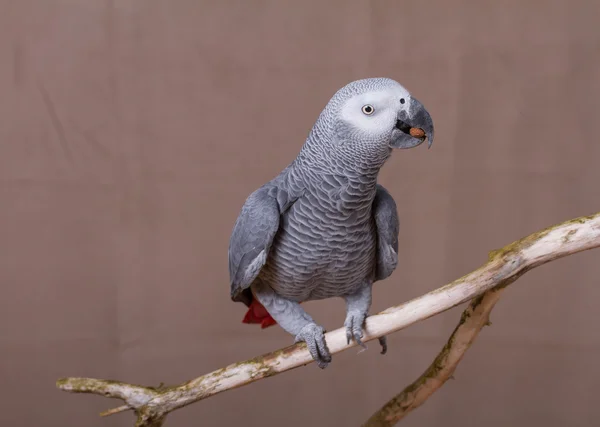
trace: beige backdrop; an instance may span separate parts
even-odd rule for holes
[[[373,75],[396,78],[423,101],[434,117],[437,137],[433,148],[396,152],[379,178],[397,200],[401,219],[400,267],[392,278],[376,286],[373,309],[377,311],[429,291],[483,264],[489,251],[554,223],[600,210],[598,114],[600,110],[600,2],[596,1],[339,1],[319,2],[156,0],[2,0],[0,11],[0,315],[0,403],[3,426],[131,426],[130,413],[100,420],[97,413],[116,403],[97,396],[71,395],[55,390],[54,381],[61,376],[96,376],[154,385],[180,382],[223,366],[290,344],[292,338],[278,327],[265,330],[240,323],[246,309],[229,301],[227,250],[230,231],[245,197],[289,163],[296,155],[316,117],[332,94],[348,81]],[[599,425],[598,400],[600,369],[599,299],[600,253],[591,251],[533,270],[512,287],[493,313],[493,327],[486,328],[457,371],[456,378],[404,422],[404,426],[537,426],[554,427]],[[168,426],[356,426],[428,365],[458,321],[459,308],[389,336],[390,353],[381,357],[375,344],[359,356],[354,349],[335,356],[333,364],[322,372],[314,364],[195,404],[170,416]],[[344,306],[340,299],[306,304],[311,313],[330,330],[343,324]]]

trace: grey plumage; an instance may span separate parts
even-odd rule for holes
[[[372,284],[391,275],[397,264],[399,222],[395,202],[387,190],[377,182],[379,170],[390,156],[393,148],[410,148],[421,144],[425,138],[412,138],[407,130],[414,126],[425,130],[430,145],[433,139],[433,122],[424,107],[397,82],[386,78],[372,78],[353,82],[343,87],[333,96],[320,115],[295,160],[276,177],[262,186],[248,197],[234,226],[229,246],[229,267],[231,282],[231,298],[249,305],[255,297],[276,321],[299,341],[305,341],[318,365],[324,369],[331,360],[323,335],[323,329],[300,307],[299,302],[342,296],[347,304],[346,324],[348,340],[354,338],[361,346],[362,328],[370,306]]]

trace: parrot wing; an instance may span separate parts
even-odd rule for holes
[[[247,198],[236,221],[231,235],[228,254],[231,291],[231,300],[238,302],[244,302],[248,307],[253,300],[249,288],[266,262],[273,239],[278,231],[280,220],[280,210],[276,195],[273,198],[273,189],[265,185],[254,192]]]
[[[377,238],[378,242],[377,255],[376,281],[383,280],[390,276],[397,266],[398,258],[398,244],[399,222],[396,204],[393,198],[383,186],[377,184],[377,190],[373,205],[373,213],[377,229]]]

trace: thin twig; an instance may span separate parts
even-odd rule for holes
[[[101,412],[99,416],[104,417],[127,411],[133,409],[128,405],[123,405],[116,408],[114,408]]]
[[[417,322],[426,319],[479,296],[500,284],[513,281],[529,270],[550,261],[600,246],[600,213],[591,216],[574,219],[530,235],[490,254],[486,264],[469,274],[449,284],[403,304],[393,307],[366,319],[364,342],[369,341],[397,331]],[[91,393],[120,398],[139,415],[136,427],[153,427],[162,425],[167,413],[211,396],[313,362],[304,342],[271,353],[231,365],[177,386],[158,389],[110,381],[85,378],[65,378],[57,381],[57,387],[63,391]],[[354,341],[346,344],[345,329],[341,328],[326,334],[327,345],[333,355],[356,345]]]

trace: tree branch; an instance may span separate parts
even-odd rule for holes
[[[462,314],[460,322],[441,351],[432,363],[422,375],[400,393],[392,398],[380,409],[372,415],[361,427],[387,427],[394,426],[411,411],[422,405],[433,393],[443,386],[446,381],[451,378],[456,368],[469,348],[477,337],[482,328],[489,323],[489,315],[504,290],[506,283],[485,293],[481,296],[474,299],[469,306]]]
[[[438,314],[483,294],[499,285],[503,286],[515,280],[530,269],[562,257],[594,248],[600,247],[600,213],[591,216],[577,218],[535,233],[489,254],[488,262],[473,272],[449,284],[403,304],[389,308],[380,313],[367,317],[363,341],[368,341],[400,330],[412,324]],[[313,362],[304,342],[298,344],[242,362],[236,363],[177,386],[159,388],[145,387],[118,382],[85,378],[64,378],[57,381],[57,387],[61,390],[78,393],[92,393],[124,400],[127,407],[135,411],[137,415],[137,427],[160,427],[168,413],[221,392],[241,386]],[[354,347],[357,343],[346,344],[345,330],[341,328],[326,334],[326,341],[332,354]],[[425,388],[420,391],[424,397],[414,408],[427,398],[430,388]],[[121,412],[123,407],[108,411],[112,413]]]

